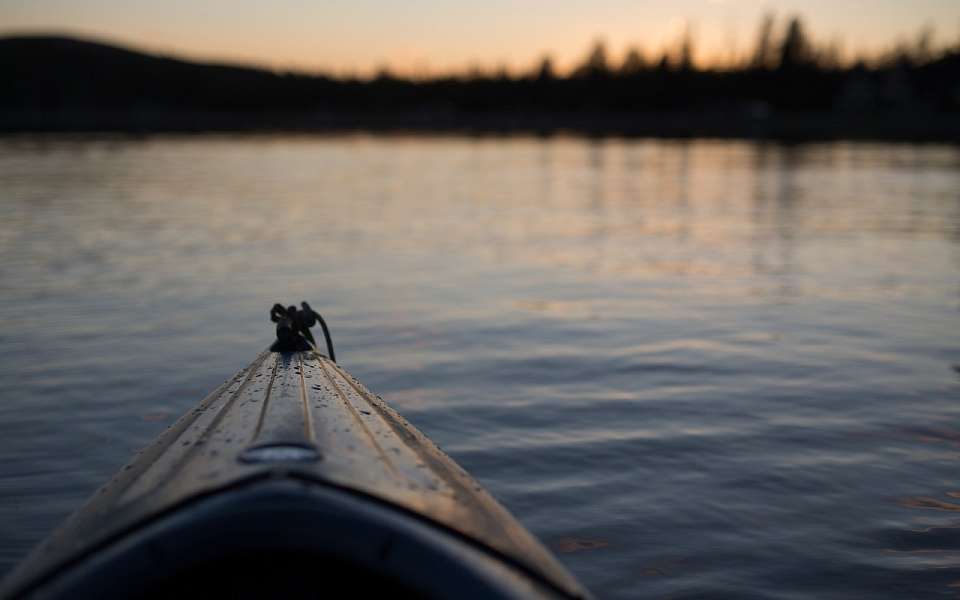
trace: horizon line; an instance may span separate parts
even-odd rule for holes
[[[618,70],[631,51],[638,51],[648,66],[661,60],[674,59],[685,39],[692,42],[693,52],[691,64],[696,70],[724,72],[747,68],[751,57],[751,49],[719,60],[705,60],[696,53],[696,39],[690,37],[692,28],[688,26],[674,42],[673,48],[665,45],[652,52],[640,44],[628,44],[617,52],[610,52],[604,35],[595,35],[590,46],[580,53],[580,58],[565,67],[557,67],[553,58],[556,51],[544,51],[521,67],[491,61],[485,67],[477,60],[468,61],[459,67],[432,70],[412,66],[409,70],[392,67],[383,62],[361,69],[346,68],[340,69],[288,64],[273,64],[267,59],[260,60],[233,56],[192,52],[164,45],[145,43],[113,34],[65,28],[20,28],[0,29],[0,40],[7,38],[57,38],[91,43],[139,53],[159,58],[205,65],[257,70],[274,73],[335,79],[370,80],[386,74],[392,77],[414,81],[469,77],[496,77],[504,74],[512,78],[520,78],[534,74],[545,61],[550,60],[558,78],[570,77],[587,62],[590,53],[600,45],[608,51],[607,58],[612,71]],[[910,51],[902,38],[873,51],[872,57],[858,54],[842,56],[836,65],[841,68],[849,68],[859,63],[872,65],[899,51]],[[942,43],[929,49],[932,58],[938,58],[952,51],[960,51],[960,39],[953,44]],[[921,30],[934,34],[933,26],[926,26]],[[788,18],[802,18],[796,15]]]

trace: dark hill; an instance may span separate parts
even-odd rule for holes
[[[253,68],[212,64],[203,64],[152,55],[94,42],[58,37],[13,37],[0,39],[0,81],[4,82],[0,92],[0,106],[10,108],[39,109],[43,108],[111,110],[122,109],[241,110],[270,108],[302,110],[314,106],[332,82],[324,78],[284,75]]]

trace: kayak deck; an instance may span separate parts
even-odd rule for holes
[[[65,569],[102,548],[114,545],[140,526],[157,526],[157,519],[193,502],[205,510],[210,498],[225,494],[263,494],[264,485],[276,490],[279,498],[293,497],[305,482],[312,485],[310,494],[334,494],[341,499],[327,498],[331,505],[344,502],[343,494],[375,512],[385,507],[432,527],[491,556],[535,581],[537,586],[560,596],[581,597],[589,596],[555,559],[485,490],[426,437],[329,358],[312,351],[280,353],[266,351],[169,428],[152,445],[146,448],[30,558],[7,584],[7,591],[34,582],[37,576],[53,568]],[[256,482],[260,491],[245,489]]]

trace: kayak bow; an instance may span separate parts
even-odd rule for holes
[[[45,598],[222,596],[232,597],[319,597],[341,592],[441,598],[589,598],[588,594],[548,551],[469,475],[407,421],[311,344],[309,349],[265,351],[147,446],[53,535],[38,547],[4,583],[0,596]],[[287,341],[298,345],[301,325],[280,315],[277,328],[289,328]],[[324,323],[329,355],[333,350]]]

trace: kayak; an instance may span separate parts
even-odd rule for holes
[[[589,594],[510,513],[430,440],[336,363],[327,325],[304,302],[302,311],[277,305],[270,315],[277,324],[277,342],[158,436],[27,558],[0,587],[0,597],[75,598],[278,597],[311,598],[341,594],[439,598],[590,598]],[[327,353],[318,350],[308,328],[317,321],[323,324]]]

